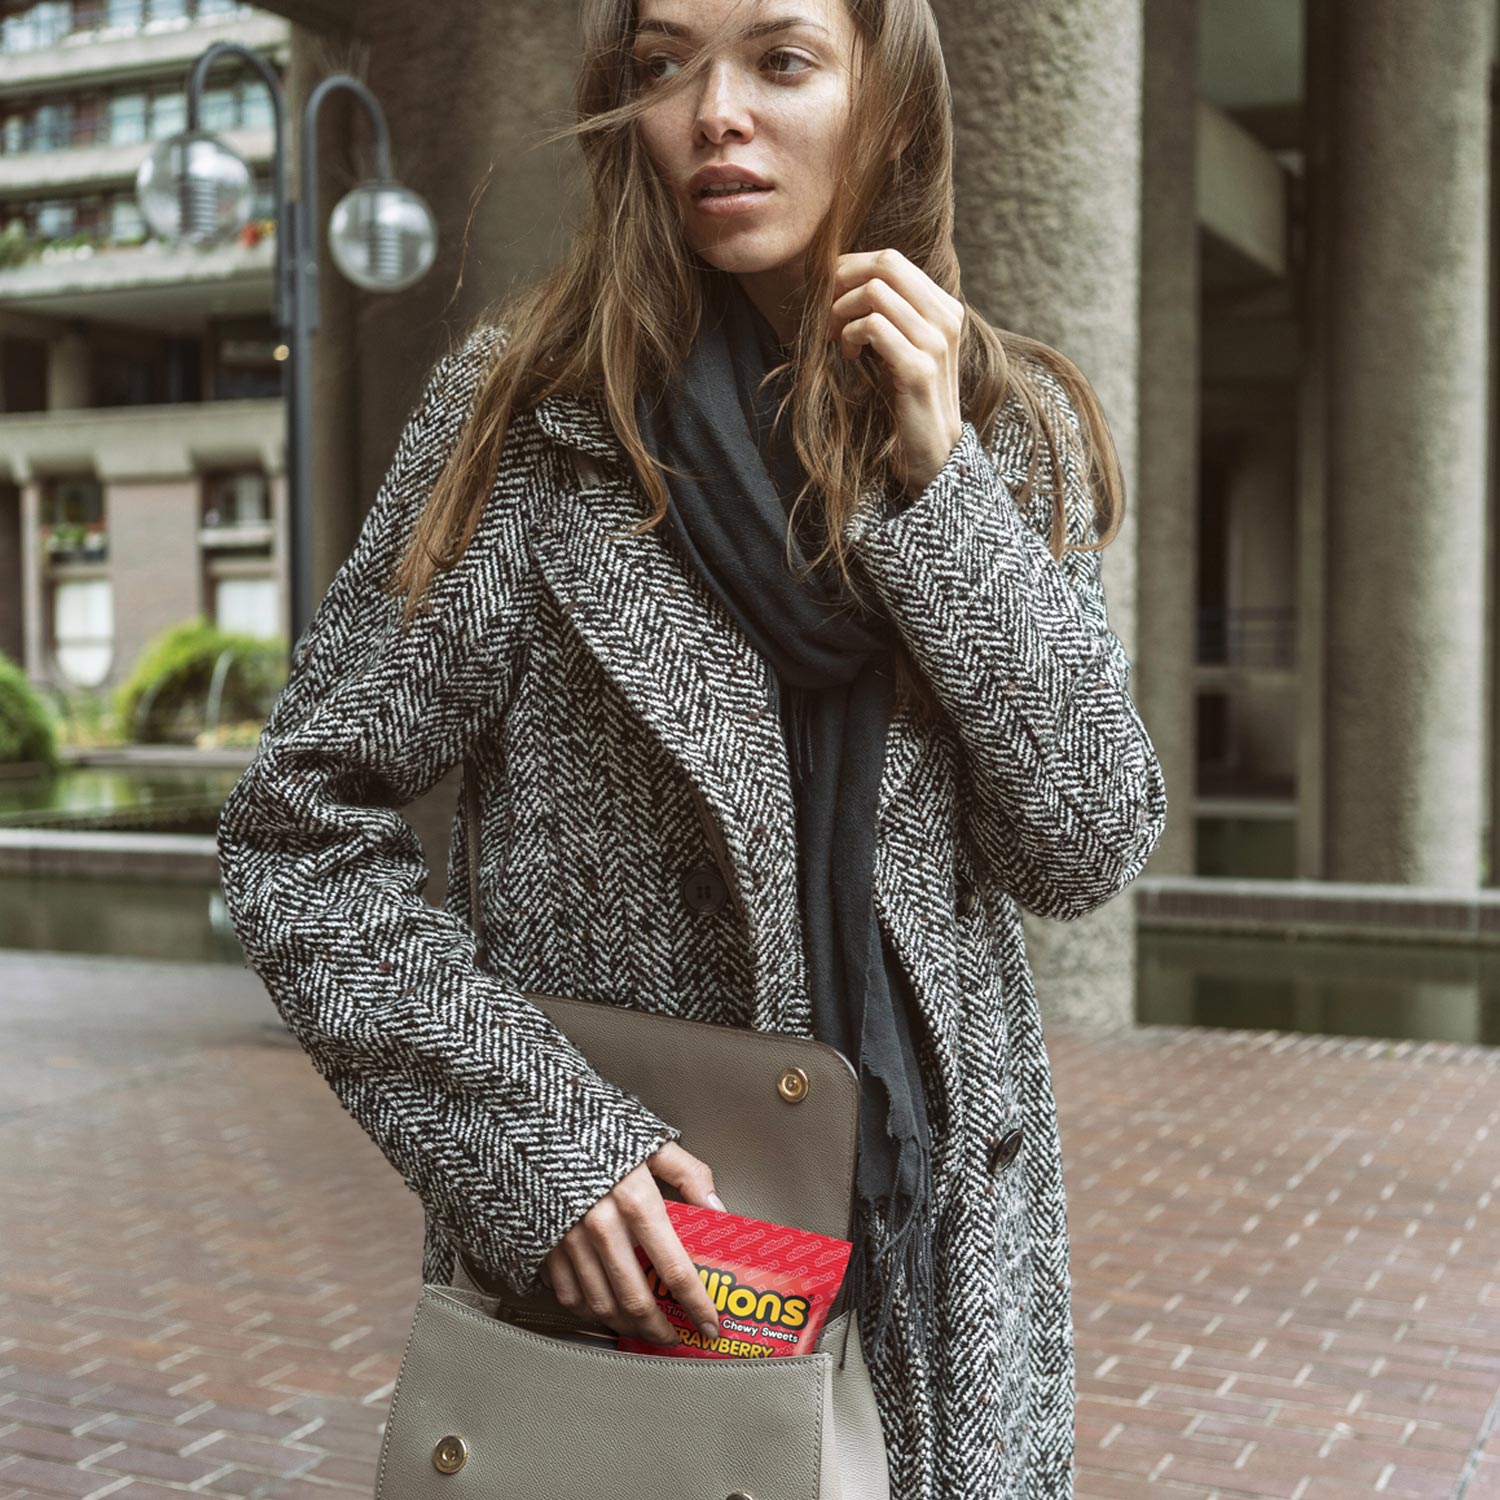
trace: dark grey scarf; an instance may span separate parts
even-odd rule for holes
[[[878,924],[872,897],[876,806],[894,690],[890,644],[894,627],[885,614],[861,614],[832,563],[803,581],[785,561],[790,504],[807,477],[794,450],[787,417],[773,436],[772,423],[787,375],[756,392],[763,375],[786,356],[773,331],[732,275],[710,269],[700,332],[665,393],[641,391],[635,412],[648,451],[684,474],[665,474],[670,498],[664,533],[724,604],[773,669],[795,791],[805,949],[815,1036],[858,1062],[861,1096],[857,1193],[861,1209],[849,1271],[854,1307],[871,1287],[881,1309],[870,1350],[886,1336],[895,1268],[903,1270],[912,1305],[912,1335],[920,1339],[930,1313],[932,1224],[929,1124],[914,1040],[918,1008],[908,979]],[[879,1247],[870,1243],[868,1206],[880,1202],[890,1232]],[[808,561],[799,537],[792,538],[792,558],[799,571]]]

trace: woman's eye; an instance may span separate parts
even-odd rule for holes
[[[665,54],[656,53],[636,61],[637,70],[650,81],[660,81],[660,76],[652,72],[652,65],[657,62],[666,62],[670,63],[674,60]]]
[[[787,59],[807,65],[803,69],[791,70],[784,68],[777,69],[776,71],[785,73],[790,71],[794,74],[811,69],[812,65],[811,61],[799,54],[782,49],[778,49],[766,55],[768,59],[775,58]]]
[[[766,55],[765,61],[782,60],[784,65],[772,71],[785,76],[798,76],[803,72],[811,70],[813,64],[808,58],[785,49],[776,49]],[[654,65],[662,62],[676,67],[676,60],[666,54],[655,53],[643,58],[636,59],[636,69],[649,83],[661,82],[668,76],[654,71]],[[804,66],[794,68],[785,66],[787,60]]]

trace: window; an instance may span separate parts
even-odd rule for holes
[[[58,45],[68,34],[71,28],[71,0],[43,0],[18,14],[6,15],[0,23],[0,51],[11,53],[25,52]]]
[[[147,96],[142,93],[116,94],[110,98],[108,112],[108,139],[113,145],[143,143],[147,137]]]
[[[51,562],[103,561],[107,554],[103,489],[99,480],[91,476],[50,478],[43,486],[41,514],[43,548]]]
[[[186,126],[186,96],[183,90],[175,89],[156,93],[150,98],[149,121],[149,132],[151,139],[158,140],[185,130]]]
[[[133,32],[139,31],[144,23],[144,0],[106,0],[105,29]]]
[[[274,126],[274,114],[270,92],[258,77],[217,85],[204,91],[200,113],[203,128],[211,130],[270,128]]]
[[[52,586],[53,610],[53,649],[58,668],[71,683],[84,687],[96,687],[105,680],[113,661],[112,587],[109,580],[102,578],[59,579]]]
[[[260,469],[243,469],[204,476],[201,542],[214,620],[225,630],[271,639],[283,633],[280,588],[273,569],[273,530],[268,476]]]
[[[29,203],[31,234],[38,240],[47,241],[74,236],[94,236],[103,232],[107,222],[107,205],[101,194],[94,193],[78,197],[36,200]]]
[[[258,79],[244,81],[241,86],[241,127],[271,129],[274,125],[273,101],[269,90],[263,81]]]
[[[235,128],[239,122],[239,97],[238,86],[232,84],[206,88],[201,96],[200,115],[200,125],[204,130],[221,131]]]
[[[58,239],[75,234],[77,227],[77,203],[73,200],[57,199],[44,201],[35,205],[35,233],[39,239]]]
[[[0,338],[0,410],[10,413],[46,410],[48,343],[44,340],[13,333]]]
[[[84,525],[102,524],[104,515],[103,490],[99,480],[91,476],[70,476],[54,478],[45,485],[42,502],[43,525],[77,524]]]
[[[267,220],[275,223],[277,216],[277,207],[273,183],[258,176],[255,181],[251,212],[252,218],[259,220]]]
[[[238,320],[231,325],[220,325],[213,349],[214,370],[213,383],[214,398],[219,400],[281,398],[283,394],[283,364],[274,355],[281,341],[279,333],[269,326],[266,319]]]
[[[73,131],[73,104],[69,99],[41,104],[36,108],[33,118],[33,136],[31,149],[38,151],[66,150],[72,143]]]
[[[140,350],[111,346],[99,346],[94,353],[92,372],[93,405],[100,408],[147,405],[162,400],[162,362],[158,348],[151,347]]]
[[[264,528],[270,521],[267,478],[262,471],[247,470],[214,477],[205,486],[204,530],[225,530],[237,528]]]
[[[74,101],[74,118],[71,143],[76,146],[91,145],[107,139],[107,94],[95,92],[81,95]]]
[[[116,244],[136,243],[147,238],[147,228],[135,198],[129,195],[116,195],[109,202],[109,239]]]
[[[280,599],[275,577],[270,576],[220,577],[214,585],[214,620],[223,630],[269,639],[280,635]]]

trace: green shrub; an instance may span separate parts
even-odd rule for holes
[[[58,741],[61,746],[88,749],[115,747],[122,742],[118,733],[111,695],[100,688],[58,689],[51,698]]]
[[[0,763],[39,763],[52,767],[57,761],[55,737],[51,717],[42,700],[30,685],[20,667],[0,652]]]
[[[127,740],[191,742],[206,728],[209,695],[216,664],[227,649],[234,652],[224,680],[218,721],[264,720],[286,676],[286,646],[283,642],[227,632],[201,617],[171,626],[146,645],[126,681],[116,691],[115,710],[120,729]]]
[[[0,268],[21,264],[32,258],[39,252],[40,244],[31,238],[21,220],[17,219],[10,222],[0,233]]]

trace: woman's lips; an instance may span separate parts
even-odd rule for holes
[[[693,205],[697,210],[713,216],[730,216],[754,210],[774,192],[774,188],[741,190],[731,194],[696,194],[693,198]]]

